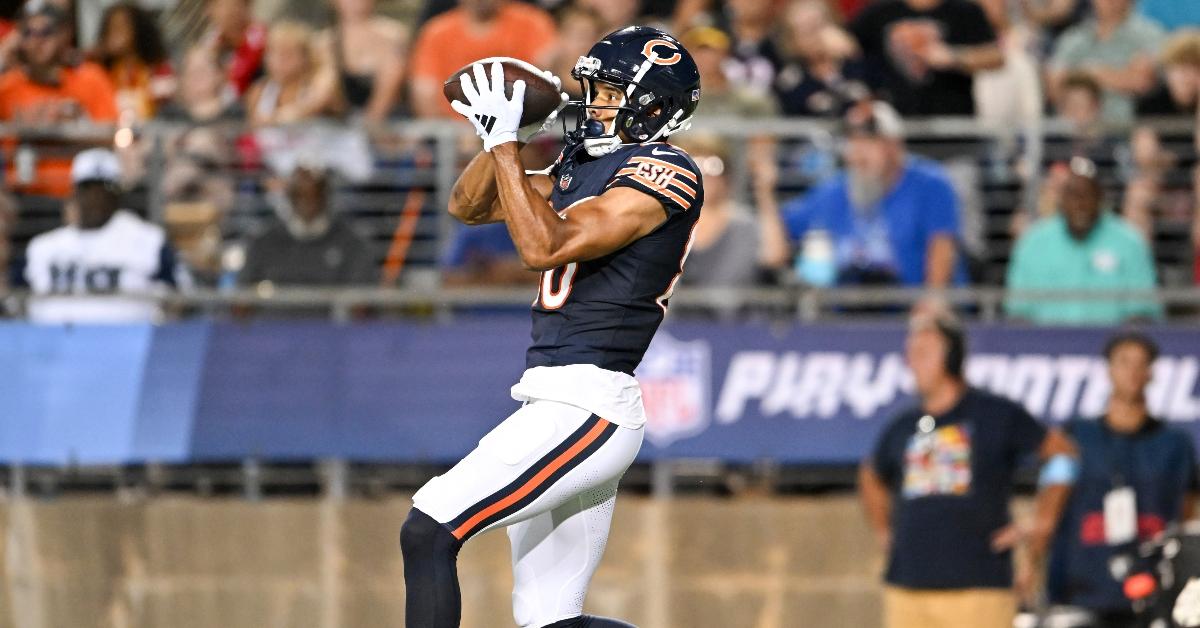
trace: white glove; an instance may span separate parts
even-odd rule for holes
[[[543,120],[539,122],[535,122],[518,129],[518,141],[523,144],[527,143],[535,136],[545,131],[549,130],[556,120],[559,114],[566,106],[569,99],[568,95],[562,91],[561,84],[561,80],[551,72],[543,69],[540,73],[548,80],[554,84],[557,91],[559,92],[561,101],[558,107]]]
[[[468,105],[456,100],[451,103],[453,109],[471,121],[483,142],[485,151],[489,152],[497,145],[518,141],[517,132],[523,110],[525,83],[520,80],[514,82],[512,100],[504,95],[504,69],[499,61],[492,63],[490,83],[483,65],[478,63],[473,65],[474,83],[465,72],[459,79]]]

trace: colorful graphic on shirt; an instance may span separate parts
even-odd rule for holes
[[[905,472],[902,493],[905,498],[917,498],[938,495],[965,495],[969,492],[972,478],[971,461],[971,439],[969,427],[961,425],[950,425],[925,433],[917,433],[910,439],[905,455]]]

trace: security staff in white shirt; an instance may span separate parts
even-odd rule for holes
[[[73,160],[71,174],[78,212],[77,224],[69,224],[35,237],[29,244],[26,255],[25,277],[34,295],[29,304],[29,320],[36,323],[57,324],[65,323],[106,324],[159,322],[163,316],[159,298],[169,290],[188,289],[191,284],[190,275],[178,261],[163,228],[145,221],[130,211],[119,208],[120,165],[115,153],[104,149],[91,149],[79,153]]]

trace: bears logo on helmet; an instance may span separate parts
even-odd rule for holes
[[[577,118],[576,128],[567,133],[567,142],[583,142],[590,156],[600,156],[613,152],[625,142],[642,143],[661,140],[688,127],[699,100],[700,78],[698,69],[690,54],[676,38],[658,29],[639,26],[631,26],[609,34],[594,45],[585,56],[580,57],[571,75],[580,82],[585,99],[573,102]],[[618,105],[594,105],[597,81],[617,87],[624,96]],[[616,110],[611,125],[598,124],[589,112]]]

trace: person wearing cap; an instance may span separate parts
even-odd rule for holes
[[[1151,415],[1147,395],[1159,349],[1153,339],[1138,332],[1116,333],[1106,343],[1102,353],[1107,363],[1111,393],[1102,417],[1070,420],[1063,427],[1078,446],[1080,463],[1074,488],[1052,543],[1047,573],[1047,596],[1050,603],[1083,609],[1092,614],[1094,628],[1125,628],[1145,625],[1136,618],[1131,600],[1124,595],[1121,582],[1110,571],[1111,560],[1133,551],[1138,542],[1146,541],[1195,516],[1200,486],[1195,449],[1191,435]]]
[[[859,494],[870,526],[887,558],[883,606],[884,628],[1012,628],[1019,597],[1028,599],[1034,580],[1034,564],[1043,553],[1069,495],[1072,471],[1077,466],[1074,444],[1059,430],[1045,428],[1018,403],[969,386],[965,379],[966,337],[960,323],[939,306],[922,305],[914,310],[905,344],[905,357],[913,377],[917,402],[886,423],[859,471]],[[1013,523],[1009,511],[1015,472],[1034,456],[1043,463],[1035,509],[1030,522]],[[1024,544],[1032,559],[1014,578],[1012,548]]]
[[[832,245],[835,284],[884,284],[939,287],[965,282],[966,274],[957,254],[960,231],[960,203],[943,168],[934,161],[906,153],[902,120],[892,107],[880,101],[863,103],[849,110],[844,119],[846,169],[809,190],[804,196],[786,203],[781,211],[790,237],[798,245],[801,257],[818,234]]]
[[[276,198],[277,219],[250,243],[246,255],[245,264],[238,274],[238,283],[244,286],[259,287],[271,286],[368,285],[377,281],[378,269],[370,243],[354,231],[349,224],[329,211],[331,187],[330,174],[322,164],[304,161],[293,167],[288,175],[284,194]]]
[[[724,72],[730,57],[731,40],[727,34],[715,27],[703,26],[694,28],[684,33],[680,40],[692,55],[699,71],[703,88],[703,96],[695,112],[697,117],[714,116],[723,116],[747,118],[761,118],[777,116],[779,112],[776,102],[765,92],[750,88],[743,84],[731,83]]]
[[[1084,157],[1075,157],[1070,162],[1058,212],[1031,225],[1015,244],[1007,273],[1008,291],[1062,291],[1123,292],[1152,291],[1156,286],[1156,274],[1153,257],[1146,241],[1123,219],[1103,207],[1103,193],[1095,164]],[[1160,318],[1162,308],[1152,297],[1119,295],[1100,299],[1055,299],[1033,298],[1014,294],[1005,303],[1008,317],[1040,324],[1086,325],[1113,325],[1126,321]]]
[[[117,113],[114,88],[104,70],[94,63],[80,61],[70,45],[71,37],[65,13],[55,5],[43,0],[31,0],[24,8],[20,24],[21,39],[16,54],[16,63],[0,76],[0,121],[23,126],[46,128],[69,122],[82,121],[105,124],[115,122]],[[69,160],[54,155],[57,148],[60,153],[62,146],[24,144],[11,149],[18,154],[6,174],[8,186],[23,193],[64,197],[70,193]]]
[[[177,262],[174,250],[162,227],[149,223],[119,205],[121,170],[116,154],[106,149],[90,149],[77,154],[71,165],[71,179],[74,185],[73,199],[78,211],[76,221],[33,238],[27,249],[24,277],[34,295],[29,306],[29,319],[36,323],[59,324],[63,323],[80,324],[158,322],[163,317],[158,298],[167,290],[189,288],[190,278],[185,268]]]

